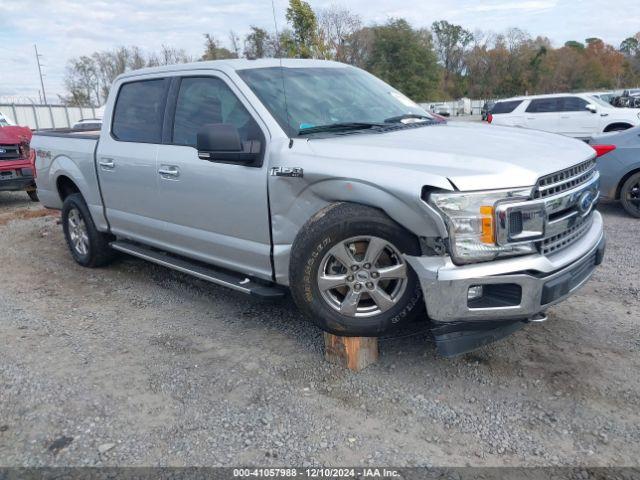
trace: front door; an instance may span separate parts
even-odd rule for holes
[[[559,128],[559,133],[576,137],[588,137],[598,132],[599,129],[600,115],[587,109],[588,102],[580,97],[562,97],[562,112],[560,113]]]
[[[199,76],[174,79],[180,83],[171,89],[177,92],[167,110],[174,117],[165,134],[165,144],[159,147],[157,160],[158,206],[165,224],[164,243],[168,250],[224,267],[270,280],[272,273],[270,256],[271,248],[265,155],[267,132],[257,121],[240,99],[234,86],[219,76]],[[199,159],[196,148],[197,131],[206,124],[231,124],[238,129],[242,141],[256,140],[261,142],[262,159],[254,164],[238,163],[222,163]]]

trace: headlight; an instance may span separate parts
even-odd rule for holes
[[[496,242],[495,208],[500,201],[507,200],[528,199],[531,193],[531,188],[514,190],[502,190],[465,193],[461,192],[451,193],[432,193],[429,198],[429,202],[437,208],[443,215],[449,231],[451,254],[454,262],[459,264],[485,261],[489,261],[501,256],[508,256],[532,253],[536,250],[532,242],[514,245],[499,246]]]

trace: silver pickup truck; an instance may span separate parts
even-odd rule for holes
[[[44,131],[34,135],[38,194],[46,207],[62,210],[62,224],[71,254],[78,263],[91,268],[107,264],[118,250],[242,292],[268,298],[282,296],[288,289],[299,308],[325,331],[348,336],[376,336],[418,315],[428,318],[440,353],[456,355],[502,337],[528,323],[545,320],[545,311],[584,284],[604,256],[603,217],[596,210],[599,177],[592,148],[582,142],[552,134],[461,122],[441,122],[384,82],[355,67],[327,61],[270,59],[218,61],[140,70],[119,76],[112,86],[100,132]]]

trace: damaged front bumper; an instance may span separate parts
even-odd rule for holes
[[[464,266],[455,265],[449,257],[415,257],[407,256],[407,260],[419,277],[429,318],[433,323],[433,331],[438,349],[443,354],[449,356],[463,353],[506,336],[530,321],[541,320],[546,309],[568,297],[587,281],[604,256],[605,240],[601,215],[595,211],[590,229],[577,241],[563,250],[548,256],[538,254]]]

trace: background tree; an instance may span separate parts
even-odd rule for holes
[[[317,21],[315,13],[309,4],[303,0],[290,0],[286,13],[286,18],[292,28],[292,33],[291,38],[293,42],[292,46],[288,37],[280,39],[282,43],[288,47],[287,49],[291,55],[300,58],[310,58],[314,57],[317,49]],[[290,48],[293,47],[293,52]]]
[[[432,31],[435,38],[436,49],[440,62],[444,68],[443,73],[443,88],[444,92],[456,97],[462,93],[463,85],[461,81],[465,65],[464,60],[466,49],[473,39],[473,35],[461,26],[452,24],[444,20],[432,23]]]
[[[200,60],[204,61],[237,58],[235,54],[227,48],[219,46],[220,45],[216,38],[212,35],[208,33],[204,34],[205,42],[205,50]]]
[[[334,5],[330,7],[319,11],[318,16],[319,42],[324,45],[325,54],[325,58],[335,60],[341,62],[348,62],[350,57],[349,51],[350,45],[353,35],[362,28],[362,22],[360,16],[351,12],[345,8]]]
[[[414,30],[405,19],[393,19],[381,26],[372,27],[373,39],[372,50],[366,64],[367,70],[384,80],[411,98],[416,101],[425,101],[435,97],[438,85],[438,73],[439,69],[430,34],[427,30]]]
[[[273,52],[271,52],[270,37],[269,33],[264,29],[254,26],[250,26],[250,33],[246,35],[244,42],[244,54],[246,58],[253,59],[262,58],[272,56]]]

